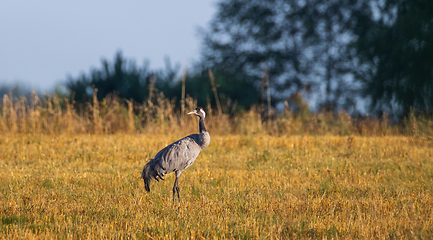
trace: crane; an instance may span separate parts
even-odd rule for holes
[[[145,165],[141,176],[144,181],[146,191],[150,193],[150,182],[154,179],[159,181],[159,179],[164,180],[164,175],[175,171],[175,180],[173,188],[173,204],[175,201],[175,196],[176,192],[180,204],[180,201],[179,177],[183,171],[194,163],[200,152],[208,146],[210,142],[210,136],[204,125],[204,120],[206,115],[204,109],[199,107],[187,114],[193,114],[199,117],[199,133],[190,135],[178,140],[162,149]]]

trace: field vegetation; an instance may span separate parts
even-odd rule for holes
[[[12,97],[4,97],[1,109],[0,168],[0,237],[6,239],[56,238],[75,239],[127,238],[132,239],[218,238],[241,239],[329,239],[333,238],[392,239],[430,239],[433,235],[433,157],[432,120],[413,116],[401,124],[391,125],[384,119],[355,120],[343,113],[336,115],[321,114],[304,116],[288,111],[263,122],[258,110],[252,110],[236,115],[213,113],[209,107],[206,121],[211,137],[211,144],[190,168],[184,171],[180,178],[181,204],[172,204],[173,174],[168,175],[165,181],[153,182],[150,193],[146,193],[140,176],[143,165],[161,148],[183,136],[197,131],[197,119],[176,113],[170,102],[161,96],[161,102],[137,104],[112,100],[90,104],[80,111],[66,102],[53,99],[40,101],[35,94],[33,100],[10,101]],[[188,99],[185,109],[195,108],[193,99]]]

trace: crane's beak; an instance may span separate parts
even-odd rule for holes
[[[188,115],[192,114],[196,114],[198,112],[195,110],[190,112],[189,111]]]

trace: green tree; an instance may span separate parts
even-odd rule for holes
[[[433,0],[394,0],[376,1],[370,0],[370,7],[361,11],[356,15],[357,21],[355,32],[358,37],[356,44],[359,59],[362,64],[358,76],[362,82],[365,96],[371,98],[371,107],[375,110],[392,112],[399,116],[404,116],[408,114],[411,107],[417,111],[433,111]]]
[[[78,102],[84,102],[89,101],[92,95],[92,88],[94,87],[98,89],[97,97],[100,101],[109,94],[115,94],[122,98],[129,99],[133,99],[138,102],[143,102],[147,95],[147,80],[151,75],[146,64],[141,68],[136,66],[135,62],[126,60],[123,56],[121,52],[116,53],[114,62],[112,64],[106,60],[102,60],[102,69],[92,69],[89,75],[83,74],[76,79],[69,77],[66,86],[70,93],[74,95],[74,100]]]
[[[182,84],[179,80],[181,76],[180,71],[180,66],[177,64],[173,66],[168,58],[165,59],[166,65],[165,69],[153,71],[149,70],[147,62],[141,67],[137,67],[134,61],[130,61],[123,57],[121,52],[117,52],[113,62],[102,60],[102,69],[92,69],[89,74],[81,74],[78,78],[69,77],[66,86],[69,93],[73,95],[76,102],[81,103],[90,101],[93,93],[92,88],[98,88],[97,97],[100,101],[109,94],[113,94],[125,99],[132,99],[137,102],[142,102],[149,97],[149,84],[153,84],[153,90],[163,92],[165,96],[170,99],[176,99],[177,106],[180,106],[181,90]],[[257,103],[259,94],[253,84],[240,80],[240,81],[229,75],[220,75],[216,74],[216,83],[218,86],[218,92],[223,104],[230,107],[236,106],[242,109],[248,109],[252,104]],[[186,94],[187,94],[198,100],[199,106],[207,106],[208,101],[215,107],[215,100],[212,94],[209,78],[206,71],[199,71],[187,77],[186,82]]]
[[[350,0],[332,0],[328,1],[312,0],[306,1],[284,0],[221,0],[218,5],[217,13],[210,26],[210,30],[204,33],[204,49],[203,53],[204,65],[213,69],[218,73],[232,76],[236,79],[254,83],[259,89],[264,70],[268,72],[274,99],[282,100],[297,92],[301,92],[309,98],[314,98],[318,108],[326,108],[333,111],[350,108],[356,102],[354,96],[356,92],[356,86],[352,84],[354,77],[353,71],[355,63],[349,45],[353,35],[350,27],[354,25],[350,17],[353,10],[361,6]]]
[[[235,76],[231,75],[215,73],[215,82],[218,88],[217,92],[220,99],[223,111],[227,113],[232,111],[245,110],[249,109],[252,105],[258,103],[260,100],[260,94],[254,84],[244,79],[237,79]],[[208,102],[214,107],[216,107],[216,100],[211,90],[212,88],[208,74],[208,71],[206,70],[194,74],[186,79],[186,93],[196,99],[197,99],[199,105],[206,106]],[[178,87],[179,94],[181,86],[179,82]]]

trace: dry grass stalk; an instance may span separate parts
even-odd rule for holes
[[[132,100],[127,100],[128,108],[128,133],[132,134],[133,133],[135,132],[134,116],[133,107],[133,100],[131,99]]]
[[[220,115],[222,115],[222,110],[217,91],[217,87],[215,82],[215,78],[210,68],[208,69],[208,73],[210,80],[212,88],[212,91],[214,95],[217,106],[219,116]]]
[[[12,94],[10,92],[10,96],[9,96],[5,94],[3,98],[3,106],[4,122],[5,122],[9,132],[14,133],[16,133],[18,129],[17,124],[17,112],[15,111]]]
[[[97,98],[97,93],[98,89],[94,88],[93,89],[93,104],[91,105],[92,117],[94,132],[94,133],[98,134],[102,133],[102,125],[101,120],[99,116],[99,102]]]
[[[24,96],[22,97],[21,97],[18,103],[19,107],[19,114],[18,116],[20,124],[20,132],[27,132],[27,111],[26,107],[28,106],[27,100]]]
[[[66,125],[66,133],[70,134],[73,133],[73,116],[71,108],[71,104],[70,104],[68,99],[66,98],[64,99],[65,103],[65,107],[66,109],[64,118],[63,118]]]

